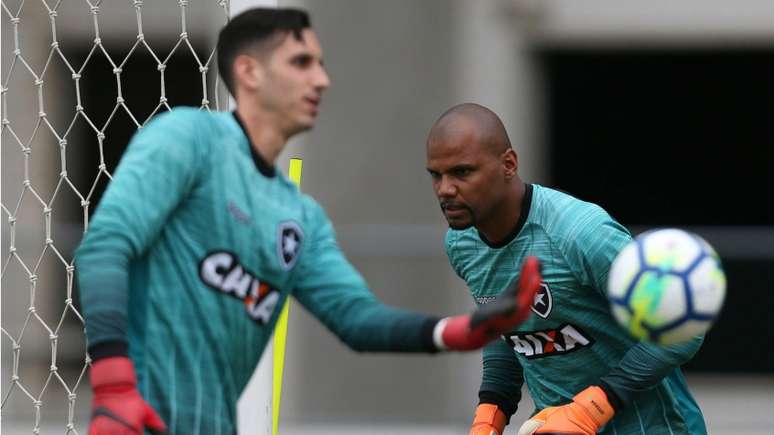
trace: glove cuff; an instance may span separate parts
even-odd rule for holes
[[[433,330],[433,342],[436,348],[440,351],[445,351],[449,349],[443,339],[443,333],[449,319],[448,317],[439,320],[436,324]]]
[[[132,361],[128,357],[118,356],[101,359],[93,363],[90,372],[90,380],[93,390],[103,387],[121,385],[135,387],[137,383],[136,375]]]
[[[505,426],[507,418],[503,412],[495,404],[484,403],[477,406],[473,422],[474,427],[481,424],[488,425],[496,429],[499,434],[502,434]]]
[[[573,402],[581,406],[587,413],[592,420],[600,427],[604,426],[614,416],[615,412],[608,399],[604,391],[599,386],[590,386],[573,397]]]

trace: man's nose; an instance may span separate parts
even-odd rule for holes
[[[437,190],[437,195],[440,197],[452,197],[456,195],[457,191],[456,185],[446,176],[442,176],[438,183]]]
[[[315,88],[319,91],[322,91],[330,87],[331,81],[325,69],[320,65],[317,74],[315,74],[314,83]]]

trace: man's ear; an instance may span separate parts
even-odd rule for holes
[[[260,61],[249,55],[241,54],[236,57],[233,64],[234,77],[235,87],[241,87],[248,91],[254,92],[260,89],[263,84],[265,73],[264,68]]]
[[[506,179],[510,179],[517,175],[518,167],[518,157],[516,153],[512,148],[508,148],[501,156],[501,162],[504,172]]]

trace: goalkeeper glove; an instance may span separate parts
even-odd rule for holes
[[[614,410],[605,393],[600,387],[590,386],[575,396],[572,403],[561,406],[545,408],[524,423],[519,430],[518,435],[558,434],[575,435],[593,435],[613,417]]]
[[[530,256],[525,260],[518,280],[510,285],[496,300],[482,307],[470,314],[444,318],[435,327],[433,337],[437,348],[444,350],[448,349],[461,351],[477,349],[482,347],[487,343],[498,336],[509,331],[527,319],[536,293],[539,289],[542,278],[540,272],[540,264],[537,258]]]
[[[496,405],[488,403],[483,403],[478,405],[469,435],[502,435],[507,419],[504,413]]]
[[[92,417],[89,430],[89,435],[142,435],[146,428],[154,433],[161,434],[166,433],[166,427],[164,423],[154,410],[145,402],[136,388],[137,380],[132,362],[124,356],[102,358],[92,365],[90,379],[94,395],[92,406]]]

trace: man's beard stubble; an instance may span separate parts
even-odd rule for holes
[[[446,214],[446,209],[447,203],[441,203],[440,205],[443,214],[450,228],[454,230],[464,230],[474,226],[476,221],[475,217],[475,213],[473,212],[472,208],[467,205],[458,203],[452,204],[457,208],[462,208],[468,213],[469,219],[463,222],[455,224],[453,219],[450,219]]]

